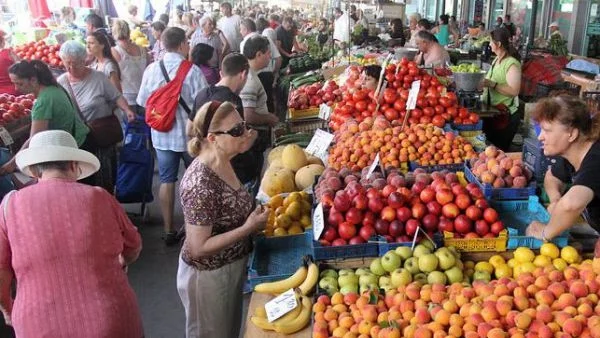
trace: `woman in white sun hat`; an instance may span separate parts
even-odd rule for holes
[[[16,163],[22,172],[38,179],[38,183],[6,195],[0,206],[0,309],[6,322],[13,326],[17,337],[125,337],[139,338],[143,336],[140,313],[135,294],[129,284],[123,266],[136,260],[141,249],[141,237],[116,200],[104,189],[76,182],[93,174],[100,168],[99,160],[91,153],[78,149],[75,139],[67,132],[60,130],[38,132],[31,138],[29,147],[16,154]],[[14,278],[17,282],[16,298],[12,300],[10,288]]]

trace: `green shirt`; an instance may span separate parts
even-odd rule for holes
[[[507,84],[507,78],[506,76],[510,67],[514,65],[521,71],[521,65],[519,61],[513,57],[509,56],[505,58],[498,65],[497,59],[493,62],[492,66],[485,76],[485,78],[497,83],[497,85],[503,85]],[[503,104],[508,107],[509,111],[513,114],[517,111],[519,104],[518,96],[514,97],[504,95],[493,89],[488,87],[484,94],[482,100],[486,105],[488,102],[488,95],[490,95],[490,102],[492,106],[496,106],[500,104]]]
[[[88,127],[85,125],[77,115],[76,109],[71,103],[65,91],[59,87],[53,86],[46,86],[39,94],[32,109],[31,114],[32,120],[47,120],[49,124],[48,127],[49,130],[63,130],[70,133],[75,139],[79,147],[83,144],[89,131]]]

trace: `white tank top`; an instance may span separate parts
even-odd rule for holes
[[[142,48],[140,47],[140,56],[135,56],[128,54],[124,48],[117,44],[115,48],[119,54],[121,58],[119,65],[121,72],[121,83],[124,97],[129,105],[135,105],[138,92],[139,92],[144,71],[147,65],[147,59]]]

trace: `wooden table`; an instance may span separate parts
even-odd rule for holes
[[[588,79],[582,76],[577,75],[562,71],[561,75],[564,81],[577,85],[581,87],[580,96],[581,96],[583,92],[590,91],[596,91],[600,90],[600,82],[595,81],[591,79]]]
[[[298,332],[291,335],[285,335],[272,331],[264,331],[253,324],[250,319],[253,314],[255,309],[260,306],[264,306],[264,304],[274,298],[274,296],[258,293],[253,293],[248,307],[248,312],[247,316],[245,320],[245,327],[244,338],[273,338],[286,337],[305,338],[309,338],[312,336],[311,332],[312,332],[310,323],[304,330]]]

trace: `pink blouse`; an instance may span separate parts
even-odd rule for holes
[[[17,292],[11,317],[17,337],[78,337],[95,338],[108,337],[139,338],[143,336],[141,318],[135,295],[119,262],[119,255],[133,252],[141,247],[141,237],[116,200],[103,189],[69,181],[56,179],[44,181],[18,191],[10,195],[8,207],[4,209],[5,199],[0,207],[0,269],[13,268],[17,282]]]

